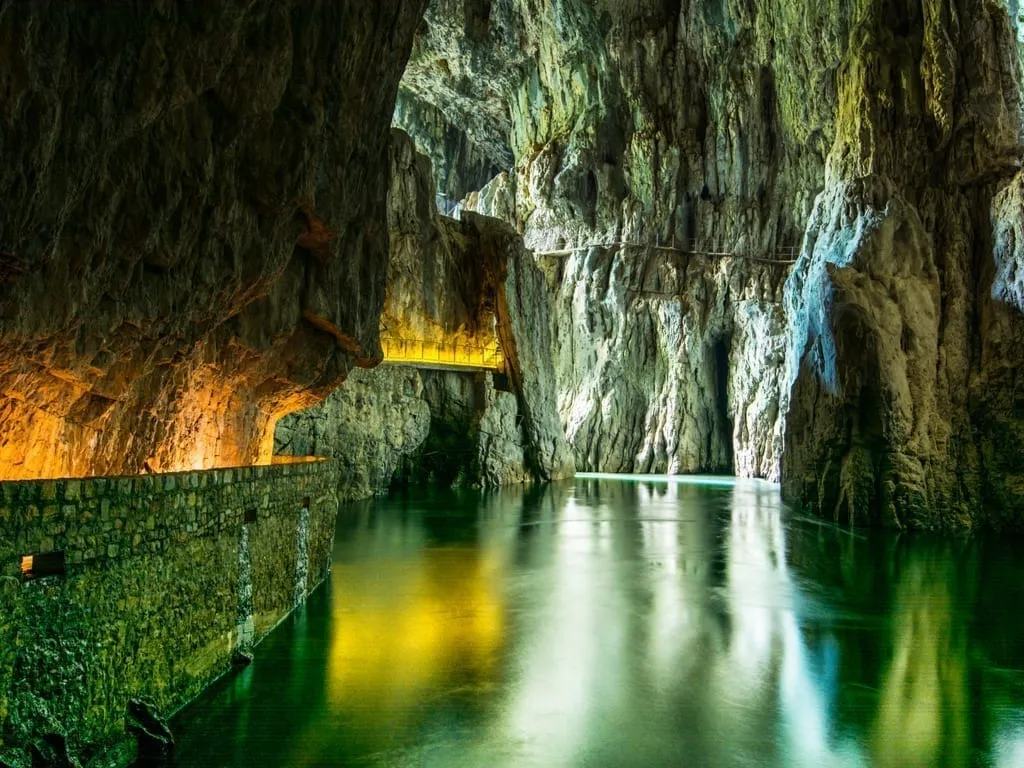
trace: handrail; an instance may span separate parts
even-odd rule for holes
[[[500,344],[496,341],[491,344],[485,345],[403,338],[391,338],[382,335],[381,342],[385,363],[412,365],[421,365],[469,369],[500,371],[504,370],[505,359]]]
[[[773,252],[776,258],[768,258],[735,251],[727,251],[701,248],[696,239],[689,240],[681,247],[676,245],[674,238],[671,245],[635,243],[626,241],[599,243],[553,251],[536,251],[534,255],[545,257],[567,257],[575,253],[587,251],[593,248],[633,248],[720,258],[740,258],[750,261],[762,263],[790,265],[795,264],[800,254],[800,248],[796,246],[779,246]]]

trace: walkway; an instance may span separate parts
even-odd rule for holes
[[[487,345],[476,345],[431,341],[416,339],[393,338],[382,332],[381,341],[385,363],[425,368],[435,368],[461,370],[504,371],[505,359],[501,348],[497,340]]]
[[[694,239],[677,245],[674,240],[667,244],[647,244],[623,241],[606,243],[596,243],[569,249],[550,251],[535,251],[537,257],[567,257],[575,253],[587,251],[593,248],[613,248],[649,250],[686,255],[717,258],[741,258],[748,261],[789,266],[796,262],[800,253],[800,248],[795,246],[778,247],[774,250],[771,257],[756,256],[736,251],[726,251],[713,248],[703,247]]]

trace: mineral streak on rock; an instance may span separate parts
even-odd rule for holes
[[[388,132],[398,85],[426,0],[183,3],[164,0],[150,3],[0,3],[0,199],[0,465],[0,478],[132,473],[252,463],[270,458],[276,418],[325,397],[354,367],[379,360],[378,322],[383,300],[388,247],[385,211]]]

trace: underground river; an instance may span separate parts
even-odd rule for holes
[[[254,664],[225,678],[174,720],[177,766],[319,766],[614,768],[640,766],[1024,766],[1024,579],[1020,579],[1020,541],[995,538],[960,539],[845,530],[790,516],[774,486],[758,482],[707,479],[636,480],[580,478],[564,485],[494,493],[417,491],[343,509],[338,522],[332,579],[257,649]]]

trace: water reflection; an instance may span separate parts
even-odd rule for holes
[[[1015,607],[1024,596],[1011,544],[858,534],[786,518],[775,488],[766,484],[580,480],[574,484],[487,496],[427,493],[361,507],[340,522],[331,587],[315,596],[305,613],[260,646],[257,664],[213,691],[178,719],[180,765],[590,766],[951,766],[1024,764],[1024,629]]]
[[[945,556],[915,558],[899,573],[891,628],[893,655],[882,680],[882,689],[873,736],[878,765],[887,766],[920,766],[967,765],[970,752],[970,708],[968,699],[966,622],[961,614],[964,604],[954,596],[954,561]]]

